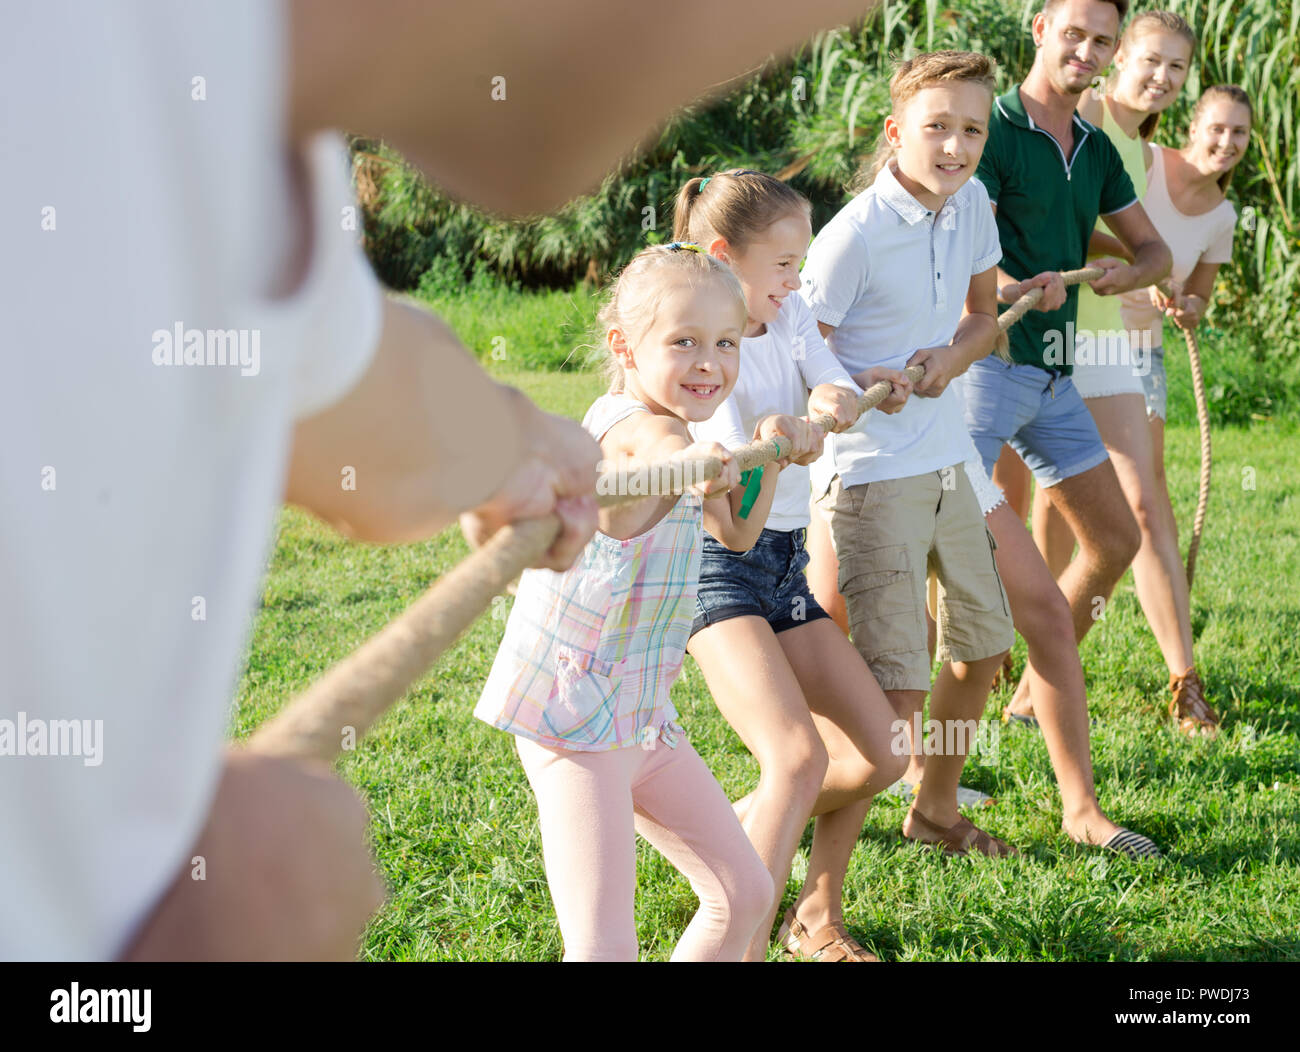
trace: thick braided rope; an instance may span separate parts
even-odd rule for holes
[[[1044,290],[1039,286],[1018,299],[997,319],[1000,330],[1004,332],[1017,322],[1043,298]],[[1089,267],[1060,273],[1066,287],[1101,278],[1105,273],[1105,269],[1098,267]]]
[[[1186,566],[1187,585],[1190,592],[1194,577],[1195,565],[1205,522],[1210,489],[1212,458],[1210,426],[1207,401],[1197,338],[1192,330],[1184,329],[1192,375],[1200,442],[1200,470],[1198,496]]]

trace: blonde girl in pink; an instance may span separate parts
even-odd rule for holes
[[[643,500],[601,513],[599,529],[576,564],[566,573],[526,570],[475,716],[515,736],[517,750],[537,801],[546,872],[568,960],[635,960],[639,954],[634,919],[636,833],[642,835],[688,878],[701,904],[673,952],[673,960],[739,961],[767,913],[773,893],[772,881],[715,779],[678,726],[668,690],[679,673],[694,613],[700,554],[703,498],[724,492],[739,479],[731,454],[714,442],[693,442],[687,425],[707,420],[735,386],[746,313],[743,292],[729,268],[691,244],[647,248],[628,263],[600,316],[612,375],[610,391],[590,407],[583,424],[600,443],[606,463],[622,470],[674,457],[717,456],[724,461],[723,475],[682,495]]]

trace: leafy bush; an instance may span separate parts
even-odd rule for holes
[[[430,188],[392,149],[371,140],[354,141],[358,186],[366,216],[367,246],[382,278],[395,288],[451,289],[468,284],[481,267],[524,288],[570,288],[579,280],[600,284],[644,245],[669,239],[672,201],[685,179],[737,165],[778,173],[811,199],[816,230],[845,202],[848,182],[871,153],[888,105],[887,83],[893,60],[936,47],[979,50],[997,59],[1002,89],[1023,77],[1034,57],[1027,26],[1039,0],[950,0],[888,0],[859,23],[820,34],[785,60],[771,62],[731,95],[709,105],[684,108],[670,120],[653,146],[609,175],[595,192],[577,199],[553,216],[511,223],[481,213]],[[1300,152],[1295,141],[1300,129],[1300,4],[1275,6],[1271,0],[1164,0],[1201,31],[1200,53],[1182,97],[1161,123],[1157,141],[1180,146],[1191,106],[1203,85],[1225,81],[1245,86],[1257,103],[1256,134],[1230,191],[1242,217],[1232,265],[1222,268],[1213,320],[1240,333],[1259,361],[1300,358],[1300,323],[1293,309],[1300,287]]]
[[[1215,428],[1228,424],[1242,425],[1279,415],[1300,390],[1300,360],[1294,355],[1260,354],[1249,330],[1235,324],[1225,328],[1208,323],[1198,327],[1197,334],[1211,423]],[[1196,415],[1193,388],[1185,341],[1180,330],[1167,323],[1164,335],[1165,362],[1168,380],[1168,419],[1170,423],[1195,421]]]

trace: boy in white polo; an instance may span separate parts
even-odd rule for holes
[[[923,364],[927,374],[899,413],[870,414],[849,431],[827,437],[827,454],[813,467],[813,495],[829,521],[854,642],[902,719],[910,726],[931,684],[924,602],[930,571],[938,578],[938,657],[946,663],[935,683],[930,716],[946,729],[974,726],[982,714],[994,673],[1014,638],[1009,606],[995,565],[992,539],[963,465],[977,455],[965,425],[960,394],[948,382],[992,349],[997,336],[995,268],[1002,254],[986,192],[972,177],[984,146],[993,93],[991,61],[968,52],[936,52],[903,63],[890,81],[893,112],[885,123],[885,141],[895,155],[880,165],[875,181],[835,216],[813,241],[803,273],[805,299],[850,375],[865,385],[872,370]],[[950,853],[1008,854],[1014,850],[959,816],[956,793],[970,735],[947,732],[936,756],[927,742],[925,774],[903,827],[904,837],[943,845]]]

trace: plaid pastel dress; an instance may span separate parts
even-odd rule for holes
[[[668,693],[681,668],[694,615],[702,545],[701,500],[685,493],[666,516],[645,533],[620,541],[597,531],[574,566],[565,572],[525,570],[499,649],[474,715],[495,727],[551,747],[576,751],[603,751],[637,745],[650,749],[659,741],[676,748],[679,725]],[[633,413],[650,410],[630,396],[605,394],[590,407],[582,425],[599,441],[610,428]]]

